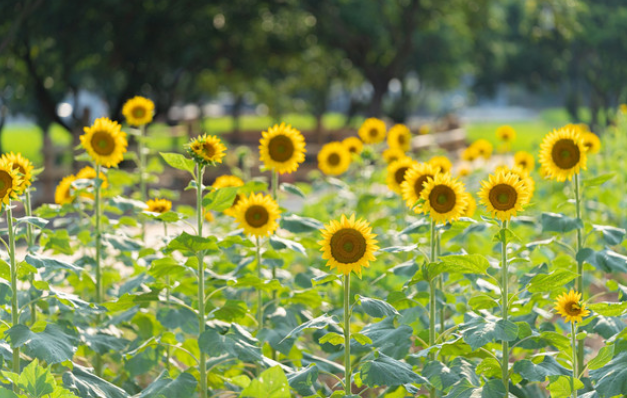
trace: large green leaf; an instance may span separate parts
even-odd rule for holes
[[[359,332],[372,340],[371,344],[362,345],[355,342],[351,342],[351,350],[356,353],[369,352],[375,347],[379,352],[396,359],[404,358],[407,354],[412,344],[411,337],[413,333],[413,329],[407,325],[396,325],[393,317],[388,317],[379,322],[367,325]]]
[[[184,397],[189,397],[193,396],[197,383],[195,377],[188,373],[182,373],[175,379],[171,379],[167,371],[163,371],[150,385],[139,394],[133,397],[136,398],[161,398]]]
[[[567,376],[561,375],[559,376],[549,376],[549,384],[547,388],[551,393],[551,398],[565,398],[570,397],[573,393],[571,383],[574,384],[575,391],[584,388],[584,384],[577,378],[573,379],[572,376]]]
[[[594,383],[595,390],[603,397],[608,397],[621,396],[627,394],[627,351],[622,351],[604,366],[590,371],[590,377]]]
[[[626,233],[625,229],[615,227],[611,226],[599,225],[593,225],[593,229],[596,231],[600,231],[606,243],[611,246],[618,245],[622,242],[624,238]]]
[[[605,249],[598,251],[594,251],[588,248],[584,248],[578,254],[578,260],[587,262],[603,272],[610,273],[627,273],[627,257],[615,252],[610,249]]]
[[[262,359],[260,348],[258,346],[258,341],[236,324],[232,324],[230,329],[224,335],[215,329],[209,329],[202,333],[198,339],[198,343],[200,350],[211,356],[219,356],[226,353],[243,361],[247,361],[251,362],[258,361]]]
[[[49,370],[39,365],[38,361],[33,361],[25,368],[24,368],[18,379],[18,386],[32,398],[39,398],[54,392],[56,385],[55,379]]]
[[[466,380],[475,385],[480,385],[480,380],[477,374],[479,370],[475,371],[474,365],[467,360],[461,357],[457,357],[451,362],[450,367],[438,361],[432,361],[428,362],[421,374],[428,379],[430,384],[439,390],[447,390],[462,379]]]
[[[298,252],[306,256],[306,251],[302,244],[288,239],[282,238],[272,235],[269,240],[271,245],[273,249],[278,250],[287,248],[294,251]]]
[[[191,159],[186,158],[184,155],[176,153],[168,153],[160,152],[161,157],[172,167],[181,170],[187,171],[193,174],[195,166],[195,162]]]
[[[576,273],[567,269],[558,269],[548,274],[540,274],[533,277],[527,285],[527,290],[532,293],[550,292],[559,289],[563,289],[565,285],[566,285],[577,277]]]
[[[429,278],[433,278],[438,275],[444,273],[473,274],[485,274],[490,265],[488,260],[484,256],[477,254],[470,254],[466,255],[452,255],[440,257],[439,262],[428,268]]]
[[[369,298],[358,295],[355,301],[359,302],[364,311],[369,315],[376,318],[382,318],[387,316],[391,316],[400,315],[398,311],[394,307],[388,303],[382,300]]]
[[[543,232],[553,232],[564,233],[572,231],[578,229],[583,228],[583,223],[580,219],[568,217],[562,214],[556,213],[543,213],[541,217],[541,221],[542,227]]]
[[[481,387],[476,387],[466,379],[462,379],[454,386],[444,398],[502,398],[506,396],[505,388],[502,381],[497,379],[491,380]],[[510,392],[509,397],[515,397]]]
[[[156,316],[158,321],[165,327],[171,330],[175,330],[179,328],[186,333],[198,333],[198,315],[193,311],[186,307],[176,306],[166,307],[161,306],[158,308]]]
[[[284,340],[296,334],[297,334],[306,329],[322,329],[330,325],[337,325],[337,321],[331,316],[324,315],[315,318],[303,323],[297,327],[290,331],[284,339]]]
[[[303,193],[301,189],[294,185],[289,183],[281,183],[280,185],[280,189],[285,192],[287,192],[298,196],[302,198],[306,198],[305,194]]]
[[[202,201],[203,207],[207,210],[213,210],[219,212],[223,211],[231,207],[233,204],[237,195],[239,187],[226,187],[218,189],[212,191],[205,196]]]
[[[280,366],[276,366],[263,371],[258,378],[252,380],[250,385],[241,392],[240,397],[245,398],[291,398],[291,395],[287,378]]]
[[[362,380],[368,387],[381,386],[393,387],[409,383],[424,384],[428,384],[427,380],[413,371],[410,365],[387,356],[380,353],[378,358],[366,361],[362,364],[360,374]]]
[[[7,331],[10,337],[12,344],[18,347],[24,346],[27,354],[38,359],[45,361],[50,364],[59,363],[67,360],[71,360],[76,349],[76,338],[65,333],[59,326],[53,324],[47,324],[42,332],[38,333],[33,332],[26,325],[16,325]]]
[[[484,317],[471,313],[466,313],[465,318],[466,322],[460,326],[463,336],[464,341],[471,346],[472,349],[475,350],[495,340],[504,341],[512,341],[517,339],[518,335],[518,326],[513,322],[500,319],[486,313]]]
[[[615,317],[624,315],[627,311],[627,302],[616,303],[604,302],[594,303],[588,305],[588,309],[590,309],[593,313],[598,314],[609,317]]]
[[[299,394],[303,396],[311,396],[316,394],[316,390],[314,386],[318,378],[318,366],[314,363],[299,371],[291,373],[287,375],[288,382],[291,388],[295,390]]]
[[[281,224],[282,228],[293,233],[298,233],[307,232],[318,231],[324,228],[324,224],[317,220],[312,218],[302,217],[297,215],[291,214],[281,218]]]
[[[178,250],[185,252],[185,251],[197,253],[201,251],[218,252],[219,250],[216,237],[212,236],[206,237],[202,237],[188,234],[187,232],[183,232],[170,242],[166,248],[170,251]]]
[[[87,369],[75,364],[74,363],[73,371],[63,374],[63,382],[65,386],[80,397],[83,398],[130,398],[130,396],[127,392],[116,386],[90,373]]]
[[[514,365],[513,370],[527,380],[532,381],[543,382],[547,377],[552,376],[567,375],[571,374],[571,371],[558,363],[553,357],[546,355],[540,357],[536,357],[532,360],[524,359],[517,361]]]

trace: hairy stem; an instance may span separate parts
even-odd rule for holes
[[[100,181],[101,165],[96,163],[95,168],[96,174],[95,195],[94,211],[95,215],[95,234],[96,256],[96,302],[99,304],[103,302],[105,294],[102,278],[102,267],[101,263],[102,253],[101,228],[102,209],[101,186],[102,181]],[[103,362],[100,354],[96,353],[94,368],[96,376],[102,377],[103,373]],[[98,315],[97,323],[101,323],[101,317]]]
[[[577,173],[574,177],[575,198],[576,206],[576,218],[583,221],[582,217],[581,204],[580,189],[579,174]],[[583,282],[584,278],[583,261],[577,260],[577,269],[576,290],[581,293],[583,299],[584,289],[584,284]],[[583,247],[583,230],[579,227],[576,231],[576,248],[575,252],[577,255]],[[582,342],[577,348],[577,361],[582,367],[584,363],[584,345]]]
[[[576,329],[575,322],[571,322],[571,330],[572,352],[573,356],[572,361],[572,366],[573,376],[571,380],[571,387],[573,398],[577,398],[577,391],[575,388],[575,380],[578,376],[578,365],[577,350]]]
[[[502,300],[502,317],[504,321],[508,321],[508,283],[509,279],[507,253],[507,233],[508,223],[507,221],[503,221],[501,233],[501,240],[502,262],[501,266],[502,272],[502,284],[501,288]],[[502,345],[502,377],[506,393],[505,396],[507,397],[509,393],[509,345],[508,341],[503,340]]]
[[[345,348],[345,356],[344,360],[345,364],[345,395],[349,396],[352,395],[351,388],[352,384],[351,379],[352,374],[350,352],[350,320],[351,316],[349,303],[350,297],[350,274],[346,274],[344,277],[344,326]]]
[[[10,270],[11,276],[11,287],[12,291],[11,302],[12,308],[11,312],[12,318],[12,326],[14,327],[19,324],[18,294],[17,277],[17,266],[15,256],[15,239],[13,225],[13,221],[11,205],[11,201],[9,199],[9,203],[6,207],[6,214],[8,227],[9,243]],[[13,373],[20,374],[21,365],[20,362],[20,347],[12,347],[13,355],[12,366],[13,364]],[[14,391],[18,391],[17,387],[14,383]]]
[[[204,251],[198,252],[198,305],[199,327],[199,338],[205,330],[205,294],[204,257]],[[197,187],[197,220],[198,236],[202,238],[203,232],[203,214],[202,199],[204,166],[198,164],[196,175],[197,179],[196,183]],[[207,382],[206,357],[204,352],[200,349],[199,368],[200,386],[200,398],[207,398]]]
[[[431,279],[429,283],[430,287],[429,292],[430,296],[429,313],[429,346],[432,347],[436,344],[436,332],[435,328],[436,324],[436,279]],[[430,227],[430,262],[432,263],[436,261],[437,257],[436,244],[437,246],[436,237],[436,225],[435,221],[431,220]],[[433,347],[429,353],[429,357],[432,362],[436,359],[435,351]],[[429,392],[430,398],[436,398],[436,390],[434,386]]]

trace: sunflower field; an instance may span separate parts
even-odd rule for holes
[[[255,179],[239,167],[216,177],[215,171],[232,149],[219,136],[199,135],[176,153],[154,153],[147,135],[155,105],[146,98],[134,97],[123,108],[126,125],[101,117],[83,131],[78,159],[90,164],[58,183],[54,203],[33,207],[30,198],[40,170],[20,154],[5,153],[0,161],[0,194],[4,221],[0,287],[2,310],[1,398],[149,398],[428,397],[432,398],[563,397],[607,398],[627,396],[627,312],[626,199],[626,161],[627,107],[616,114],[616,125],[597,136],[582,125],[568,125],[548,133],[535,153],[516,151],[516,131],[507,125],[497,129],[498,148],[482,138],[457,153],[443,153],[436,148],[415,151],[411,129],[372,118],[345,140],[324,144],[317,152],[317,171],[311,171],[309,182],[281,182],[305,163],[308,146],[299,130],[281,123],[259,133],[259,153],[251,155],[263,173]],[[181,192],[166,188],[161,177],[173,172],[187,187]],[[135,161],[136,169],[117,168],[124,159]],[[180,199],[185,193],[193,206]]]

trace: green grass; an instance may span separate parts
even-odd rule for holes
[[[42,130],[34,125],[13,125],[4,128],[1,135],[2,143],[2,148],[4,152],[20,152],[34,163],[38,167],[43,166],[43,137]],[[53,125],[50,132],[52,141],[55,145],[63,147],[69,147],[72,141],[71,136],[68,132],[58,125]]]

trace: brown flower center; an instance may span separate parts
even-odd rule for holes
[[[564,169],[570,169],[574,167],[579,163],[581,155],[579,148],[576,144],[572,139],[561,139],[555,143],[552,149],[552,158],[554,162],[559,168]]]
[[[348,149],[350,153],[357,153],[357,147],[353,145],[348,148]]]
[[[258,205],[253,205],[246,210],[245,217],[246,223],[255,228],[261,227],[267,224],[269,220],[269,214],[267,210],[264,206]]]
[[[377,129],[372,128],[371,130],[370,128],[369,135],[370,137],[374,138],[378,136],[378,133]]]
[[[398,169],[397,169],[394,175],[396,183],[399,185],[404,181],[406,172],[407,172],[408,168],[409,167],[402,167]]]
[[[426,183],[429,178],[433,178],[434,177],[428,174],[426,174],[419,177],[414,184],[414,190],[417,197],[420,198],[421,193],[424,188],[424,184]]]
[[[510,210],[514,208],[518,197],[518,194],[515,188],[510,185],[506,184],[498,184],[491,189],[489,195],[489,199],[492,206],[497,210],[502,211],[506,211]]]
[[[12,188],[13,180],[12,176],[7,172],[3,170],[0,170],[0,199],[6,197],[10,192]]]
[[[329,164],[332,166],[338,166],[340,163],[341,159],[339,154],[335,153],[331,153],[328,157],[327,160],[328,164]]]
[[[582,313],[582,309],[578,302],[569,302],[565,303],[564,308],[567,313],[572,316],[576,316],[581,314]]]
[[[404,135],[399,135],[397,140],[400,146],[404,145],[406,143],[406,139]]]
[[[109,155],[113,153],[115,149],[115,141],[113,137],[107,132],[99,131],[94,133],[91,140],[91,145],[93,149],[98,155],[105,156]]]
[[[143,107],[139,106],[136,106],[132,111],[133,116],[136,118],[141,118],[145,116],[146,112],[146,111]]]
[[[367,246],[365,237],[357,230],[350,228],[346,228],[335,232],[331,238],[330,243],[331,253],[334,259],[339,263],[348,264],[357,262],[362,259],[366,251]]]
[[[158,205],[153,207],[152,211],[156,213],[165,213],[166,211],[166,207],[162,205]]]
[[[456,201],[456,195],[452,188],[444,184],[440,184],[435,186],[432,190],[429,195],[429,202],[432,209],[441,214],[446,213],[450,211],[455,207]]]
[[[280,162],[284,162],[290,160],[294,153],[294,144],[292,140],[288,137],[284,135],[278,135],[270,139],[268,146],[269,156],[275,161]]]
[[[203,149],[204,155],[207,159],[210,159],[214,157],[216,153],[216,149],[214,145],[213,144],[209,142],[205,142],[203,145]]]

